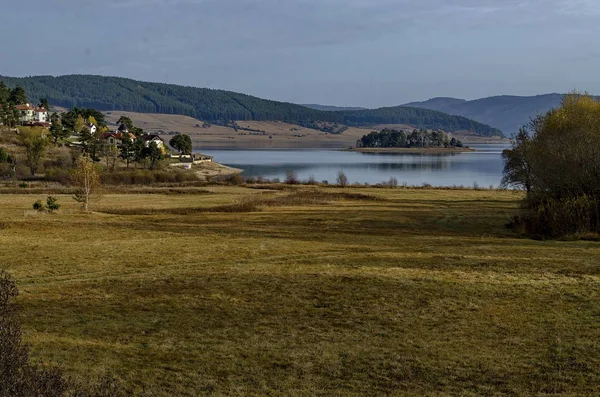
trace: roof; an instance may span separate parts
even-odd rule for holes
[[[151,141],[157,139],[164,142],[164,141],[160,136],[153,134],[145,134],[147,135],[142,135],[142,139],[145,141]]]
[[[28,104],[23,104],[21,105],[17,105],[14,107],[18,110],[35,110],[35,108]]]
[[[103,139],[107,139],[111,137],[117,138],[117,134],[112,132],[105,132],[107,133],[103,133],[102,136]]]

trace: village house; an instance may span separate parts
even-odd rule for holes
[[[17,105],[16,108],[19,113],[19,121],[23,124],[49,124],[49,113],[47,109],[43,108],[37,108],[28,103],[27,104]]]
[[[122,142],[124,134],[121,132],[108,132],[103,134],[102,133],[102,138],[105,142],[107,144],[110,146],[118,146],[122,144]],[[129,137],[132,141],[136,139],[135,135],[128,133]]]
[[[144,140],[145,144],[145,147],[149,147],[152,142],[156,143],[157,147],[161,149],[165,148],[165,144],[163,139],[159,136],[154,134],[147,134],[140,137]]]

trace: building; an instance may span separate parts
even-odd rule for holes
[[[16,108],[19,113],[19,121],[23,124],[35,124],[39,123],[41,124],[45,124],[49,123],[49,113],[47,109],[43,108],[37,108],[28,103],[27,104],[17,105]]]
[[[157,147],[161,149],[165,148],[165,144],[163,139],[159,136],[154,134],[147,134],[141,136],[145,143],[145,147],[149,147],[152,142],[156,143]]]
[[[113,146],[120,146],[122,143],[123,137],[123,133],[119,132],[108,132],[101,135],[106,144]],[[129,137],[131,141],[135,140],[136,138],[134,134],[128,133]]]

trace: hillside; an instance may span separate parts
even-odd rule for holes
[[[282,121],[308,126],[318,121],[355,126],[390,123],[397,124],[406,124],[425,129],[441,129],[451,132],[461,130],[467,130],[480,135],[487,136],[500,135],[500,131],[487,125],[463,118],[429,110],[400,107],[371,110],[347,111],[322,111],[295,104],[262,99],[243,94],[226,91],[138,81],[124,78],[83,75],[56,76],[41,76],[18,78],[0,76],[0,80],[9,87],[22,86],[27,92],[31,101],[35,102],[41,98],[47,98],[52,105],[71,107],[75,106],[93,108],[104,111],[131,111],[136,112],[184,115],[212,122],[233,120]]]
[[[519,128],[527,123],[538,114],[544,113],[553,108],[559,106],[563,96],[562,94],[548,94],[528,97],[516,96],[497,96],[468,101],[454,98],[434,98],[426,101],[409,103],[403,106],[435,110],[450,114],[462,116],[490,125],[499,129],[506,135],[510,136],[515,133]]]

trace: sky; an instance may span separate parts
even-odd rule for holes
[[[0,74],[9,76],[91,74],[127,77],[142,80],[223,89],[289,102],[368,107],[391,106],[438,96],[449,96],[470,99],[502,94],[529,95],[577,90],[600,94],[600,43],[600,1],[596,0],[101,0],[29,0],[5,2],[0,13],[0,32],[4,38],[0,55]]]

